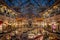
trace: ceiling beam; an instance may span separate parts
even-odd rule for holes
[[[59,4],[60,2],[60,0],[56,0],[56,2],[50,7],[44,11],[38,14],[41,16],[43,14],[45,14],[43,13],[50,9],[55,5]]]

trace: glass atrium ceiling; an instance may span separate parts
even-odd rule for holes
[[[17,12],[24,14],[31,14],[38,15],[38,13],[42,12],[48,8],[48,7],[52,6],[55,2],[55,0],[5,0],[5,2],[8,6],[12,8]]]

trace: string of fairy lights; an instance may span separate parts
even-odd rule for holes
[[[5,16],[8,17],[15,18],[17,14],[15,12],[3,5],[0,5],[0,14]]]

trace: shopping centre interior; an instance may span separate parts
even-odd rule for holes
[[[0,40],[60,40],[60,0],[0,0]]]

